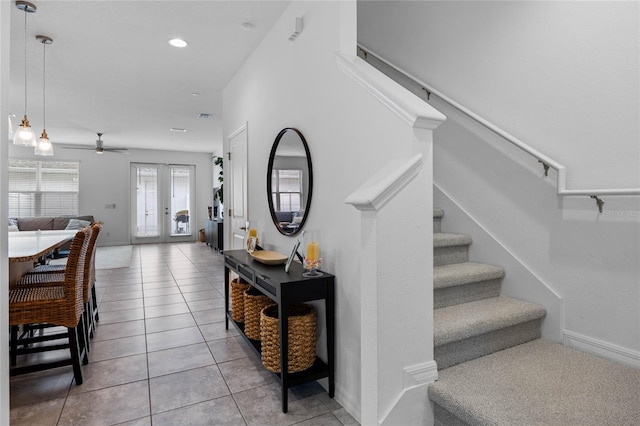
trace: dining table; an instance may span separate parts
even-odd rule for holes
[[[18,282],[23,275],[34,267],[35,262],[43,258],[48,254],[74,238],[78,230],[39,230],[35,231],[20,231],[8,233],[9,287]]]

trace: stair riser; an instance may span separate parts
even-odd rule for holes
[[[438,404],[434,403],[433,405],[434,411],[434,426],[470,426],[469,424],[463,421],[444,408]]]
[[[471,283],[450,287],[439,289],[434,289],[434,309],[490,298],[499,296],[501,288],[501,279],[493,279],[484,281]]]
[[[468,245],[463,245],[459,246],[438,247],[434,248],[434,266],[467,262],[468,260]]]
[[[480,335],[434,347],[434,357],[440,370],[477,358],[514,346],[536,339],[541,337],[541,320],[538,319]]]

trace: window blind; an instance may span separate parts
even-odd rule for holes
[[[9,160],[8,183],[8,205],[9,217],[38,217],[72,215],[78,215],[79,208],[78,204],[79,180],[79,162],[28,160]]]
[[[299,211],[301,207],[302,191],[302,170],[294,170],[276,169],[272,175],[272,199],[277,211]]]

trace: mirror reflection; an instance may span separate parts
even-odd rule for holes
[[[312,189],[312,170],[310,154],[306,141],[300,131],[294,128],[284,128],[277,136],[273,144],[269,160],[267,176],[267,188],[270,212],[274,223],[279,231],[285,235],[295,235],[301,230],[307,217],[311,201]]]

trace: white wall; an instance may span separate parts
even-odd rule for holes
[[[9,2],[0,2],[0,117],[7,117],[9,113],[8,108],[9,91],[10,23],[10,12],[13,5]],[[8,330],[9,325],[8,318],[8,276],[7,227],[0,227],[0,330]],[[9,355],[5,344],[0,355],[0,424],[9,424],[9,413],[10,409],[9,394]],[[0,121],[0,193],[5,198],[7,193],[7,168],[8,123],[4,119]],[[8,215],[7,202],[1,202],[0,207],[0,217],[4,218]]]
[[[249,219],[260,221],[264,229],[260,231],[266,248],[289,254],[295,240],[280,234],[272,223],[268,209],[265,178],[271,146],[279,131],[287,126],[301,130],[309,146],[313,167],[313,196],[305,229],[321,231],[323,269],[336,275],[336,398],[355,418],[360,418],[360,309],[360,212],[345,203],[345,199],[366,180],[394,158],[408,158],[412,153],[412,129],[346,76],[337,68],[335,53],[349,44],[339,32],[341,19],[348,21],[350,15],[340,15],[341,7],[346,7],[348,2],[292,2],[292,3],[272,30],[223,91],[225,136],[248,122]],[[296,16],[304,17],[304,30],[294,42],[288,40]],[[345,27],[352,32],[351,47],[355,55],[354,20]],[[323,313],[319,311],[319,324],[323,323]],[[319,346],[323,347],[324,337],[321,333]]]
[[[420,2],[358,1],[358,40],[402,68],[563,164],[568,168],[568,188],[584,188],[639,187],[640,136],[640,68],[639,3],[608,1],[520,1]]]
[[[640,165],[638,121],[639,63],[638,2],[392,2],[359,2],[359,41],[467,107],[567,166],[569,188],[639,187]],[[564,334],[581,337],[612,352],[621,352],[626,361],[640,367],[640,200],[636,197],[604,197],[604,212],[600,215],[594,202],[586,197],[557,199],[554,173],[545,179],[541,166],[433,97],[431,103],[449,118],[436,132],[434,139],[434,178],[437,185],[564,301]],[[472,248],[479,257],[484,247]],[[465,232],[452,224],[451,231]]]
[[[196,187],[195,191],[196,203],[196,210],[191,216],[191,230],[195,241],[198,237],[197,231],[204,227],[204,221],[207,217],[207,207],[212,205],[212,193],[213,181],[210,154],[169,151],[141,150],[131,149],[128,155],[109,153],[98,155],[89,150],[66,150],[54,145],[54,160],[80,161],[79,215],[89,214],[104,222],[103,230],[99,237],[98,244],[102,246],[109,245],[121,245],[130,243],[130,162],[170,164],[192,164],[196,166]],[[33,156],[33,149],[10,145],[9,150],[9,159],[44,159],[46,158]],[[110,204],[116,204],[116,209],[105,208]]]

